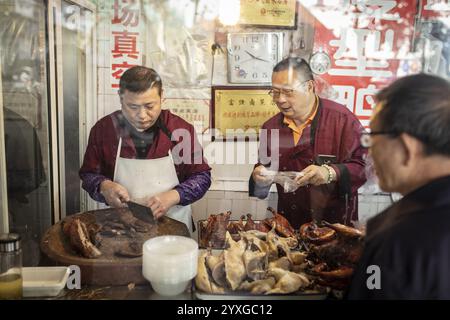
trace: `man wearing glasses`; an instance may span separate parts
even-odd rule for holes
[[[450,299],[450,93],[450,82],[432,75],[418,74],[400,79],[378,93],[376,97],[378,103],[370,125],[371,132],[362,136],[363,143],[369,147],[380,186],[384,191],[401,193],[403,198],[367,222],[365,249],[359,265],[355,272],[348,294],[349,299]]]
[[[272,89],[270,93],[280,112],[263,124],[260,139],[259,162],[255,167],[249,182],[249,195],[265,198],[268,194],[273,179],[268,176],[266,169],[277,171],[293,171],[301,173],[295,180],[299,188],[295,191],[287,193],[280,184],[276,184],[278,195],[278,208],[295,228],[312,220],[323,220],[348,224],[357,219],[357,190],[366,180],[364,167],[365,163],[364,158],[366,151],[360,144],[361,125],[357,118],[344,106],[317,96],[312,72],[305,59],[290,57],[278,63],[274,68],[272,78]],[[263,155],[269,155],[265,159]]]

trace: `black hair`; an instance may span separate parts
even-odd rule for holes
[[[134,66],[123,73],[120,79],[119,86],[119,93],[122,94],[127,90],[131,92],[138,93],[142,93],[146,91],[150,88],[154,87],[158,88],[158,92],[161,97],[162,86],[162,82],[159,75],[154,69],[142,66]]]
[[[423,143],[426,155],[439,154],[450,156],[450,82],[437,76],[422,73],[401,78],[379,92],[376,96],[377,101],[384,105],[376,116],[379,121],[382,130],[397,133],[406,133],[414,137]]]
[[[279,72],[287,70],[292,69],[296,72],[297,76],[301,81],[306,82],[304,81],[314,80],[312,71],[308,63],[303,59],[299,57],[288,57],[277,63],[273,69],[273,72]]]

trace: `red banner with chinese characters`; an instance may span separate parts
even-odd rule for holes
[[[436,18],[440,18],[444,17],[447,18],[447,22],[450,22],[448,19],[450,16],[450,0],[424,0],[422,3],[422,10],[421,14],[422,18],[427,19]]]
[[[123,73],[128,69],[133,66],[142,64],[142,47],[140,39],[141,13],[140,1],[136,0],[114,0],[112,5],[113,17],[111,20],[111,67],[110,88],[115,89],[119,88],[119,80]]]
[[[350,0],[339,0],[334,6],[317,4],[301,10],[306,10],[314,17],[315,25],[314,46],[313,53],[322,51],[330,56],[331,66],[327,72],[319,76],[336,90],[339,96],[335,100],[347,106],[360,120],[363,126],[367,127],[375,104],[373,96],[376,92],[399,76],[420,71],[420,65],[411,62],[408,55],[411,49],[414,33],[414,19],[417,11],[416,1]]]

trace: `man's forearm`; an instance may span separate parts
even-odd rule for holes
[[[188,178],[188,179],[174,188],[179,193],[180,197],[179,205],[188,205],[202,198],[209,188],[211,184],[211,175],[210,171],[206,171],[197,173]]]
[[[92,199],[99,202],[106,203],[106,201],[104,197],[100,192],[100,186],[103,181],[108,180],[110,180],[108,178],[100,174],[92,173],[80,173],[80,177],[82,181],[82,188],[87,191]]]

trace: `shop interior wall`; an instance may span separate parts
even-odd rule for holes
[[[161,74],[166,98],[210,99],[212,85],[228,85],[226,73],[226,51],[212,54],[211,46],[217,41],[217,35],[226,30],[218,28],[215,21],[190,17],[183,4],[191,1],[179,1],[179,7],[173,7],[174,1],[144,1],[141,16],[145,24],[142,28],[139,46],[144,49],[142,63],[157,70]],[[251,213],[257,219],[263,219],[268,215],[266,208],[270,206],[276,208],[277,192],[271,192],[268,199],[262,200],[248,197],[248,180],[257,157],[257,142],[238,142],[228,146],[223,142],[216,141],[212,142],[208,134],[202,134],[202,124],[196,123],[197,132],[205,150],[212,169],[213,183],[205,197],[193,205],[195,220],[206,219],[208,215],[230,210],[233,212],[232,219],[238,219],[242,214]],[[97,61],[98,87],[98,117],[100,118],[120,108],[117,91],[111,88],[111,21],[113,13],[112,1],[98,1],[97,33],[98,55]],[[308,57],[312,51],[313,31],[307,17],[300,14],[296,30],[282,30],[285,36],[284,55],[294,53],[300,56]],[[381,193],[372,180],[370,185],[362,189],[359,205],[360,218],[363,222],[390,204],[391,200],[390,195]],[[226,151],[235,150],[235,163],[224,164]],[[245,150],[245,162],[237,164],[237,154],[241,154]],[[191,50],[197,50],[194,55]],[[191,23],[186,21],[192,19]]]

